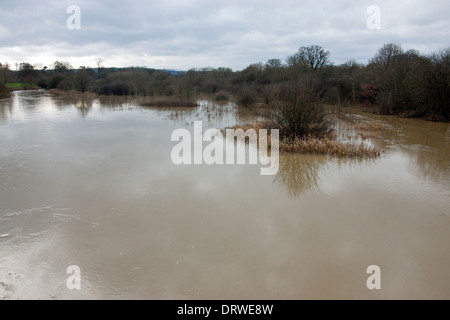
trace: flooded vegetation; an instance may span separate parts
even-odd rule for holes
[[[97,298],[166,299],[384,299],[448,299],[450,284],[449,266],[450,220],[450,124],[362,113],[360,109],[344,108],[328,114],[334,121],[336,141],[365,146],[382,151],[375,157],[341,157],[310,152],[324,142],[319,141],[299,150],[281,153],[279,171],[275,176],[260,176],[258,165],[209,165],[176,166],[171,161],[171,133],[178,128],[192,129],[195,121],[202,121],[205,128],[226,128],[264,122],[265,111],[251,107],[240,107],[229,101],[218,102],[213,99],[199,99],[197,107],[143,107],[143,98],[104,96],[68,97],[45,91],[17,91],[0,103],[0,299],[42,298],[47,299]],[[382,268],[382,290],[375,292],[366,289],[366,268],[374,263]],[[82,290],[67,290],[67,266],[76,265],[81,268]]]
[[[277,112],[286,120],[289,113],[285,106],[299,104],[295,100],[300,97],[308,102],[319,102],[339,106],[362,106],[376,114],[393,115],[409,118],[420,118],[435,121],[450,121],[449,97],[450,48],[440,50],[431,54],[425,55],[414,49],[406,50],[398,43],[387,43],[379,48],[367,65],[357,63],[354,59],[339,65],[334,65],[330,59],[331,53],[318,45],[303,46],[287,58],[285,64],[279,59],[270,59],[265,63],[260,62],[251,64],[239,71],[221,67],[217,68],[190,69],[186,71],[167,71],[141,67],[117,68],[105,68],[98,64],[97,68],[86,67],[82,66],[76,70],[68,61],[56,61],[50,66],[40,70],[28,62],[22,62],[12,71],[10,64],[0,64],[0,97],[6,96],[10,89],[34,89],[59,90],[72,95],[79,93],[93,93],[105,96],[124,96],[147,97],[142,106],[195,107],[198,95],[212,95],[216,101],[227,101],[233,96],[239,106],[248,107],[260,104],[269,105],[283,100],[284,107]]]
[[[380,156],[381,152],[380,148],[371,143],[371,141],[367,141],[367,134],[363,133],[361,129],[357,127],[352,127],[353,135],[346,135],[343,139],[341,130],[338,135],[334,130],[321,137],[317,137],[309,136],[302,138],[295,137],[290,139],[283,137],[279,144],[279,149],[281,152],[290,153],[317,154],[348,158],[376,158]],[[264,128],[270,128],[274,125],[268,121],[263,121],[255,123],[243,125],[237,125],[232,128],[237,129],[242,129],[244,132],[250,129],[258,130]],[[338,127],[342,129],[343,125]],[[270,144],[270,137],[268,143]]]

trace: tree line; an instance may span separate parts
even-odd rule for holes
[[[0,64],[0,95],[6,91],[5,83],[17,82],[36,85],[41,88],[47,89],[74,90],[82,92],[88,91],[104,95],[166,96],[183,101],[193,100],[200,94],[212,94],[218,101],[234,98],[240,105],[269,104],[286,100],[292,101],[292,93],[299,94],[312,101],[336,105],[356,104],[373,106],[380,114],[397,115],[443,121],[450,121],[450,48],[426,56],[415,50],[404,50],[399,44],[389,43],[380,48],[372,59],[365,65],[351,60],[343,64],[335,65],[330,62],[330,52],[319,46],[302,47],[284,61],[272,58],[265,63],[255,63],[239,71],[234,71],[229,68],[215,68],[193,69],[183,72],[171,72],[140,67],[122,68],[103,68],[99,62],[96,68],[85,67],[73,68],[68,62],[57,61],[50,67],[37,68],[26,62],[20,64],[17,71],[11,71],[9,64]]]

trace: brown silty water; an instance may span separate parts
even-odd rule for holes
[[[221,128],[255,120],[254,112],[240,109],[231,103],[222,106],[202,100],[198,108],[182,109],[141,108],[135,100],[112,101],[94,99],[77,103],[42,91],[14,92],[12,98],[0,100],[0,298],[7,299],[117,299],[450,299],[450,293],[450,212],[450,125],[351,112],[336,116],[340,138],[355,134],[355,125],[364,131],[364,140],[383,149],[382,157],[373,160],[338,159],[321,155],[284,154],[280,156],[280,167],[276,176],[260,176],[259,165],[218,165],[176,166],[171,161],[171,133],[177,128],[192,129],[193,121],[202,120],[205,127]],[[368,290],[366,267],[377,264],[381,270],[381,290]],[[69,290],[67,267],[79,265],[81,290]],[[375,122],[378,129],[370,131]]]

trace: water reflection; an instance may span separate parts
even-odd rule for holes
[[[318,184],[321,172],[324,168],[329,160],[328,160],[327,156],[321,156],[306,154],[281,154],[280,157],[279,170],[274,181],[283,186],[291,197],[297,197],[312,188],[319,188]]]
[[[92,94],[63,94],[40,91],[14,92],[12,99],[2,99],[0,102],[0,116],[2,120],[8,120],[14,113],[17,115],[31,111],[38,113],[45,110],[48,114],[51,110],[58,111],[69,111],[75,109],[81,117],[85,118],[93,111],[111,110],[118,111],[146,110],[154,112],[164,119],[173,121],[175,125],[183,127],[188,126],[194,121],[200,120],[204,122],[205,126],[222,128],[233,125],[237,123],[247,123],[259,120],[262,116],[263,108],[246,108],[238,107],[234,102],[218,103],[203,99],[198,99],[198,107],[146,107],[142,106],[142,102],[146,101],[147,97],[117,96],[99,96]]]
[[[176,125],[182,127],[190,127],[194,121],[203,121],[204,127],[213,127],[221,129],[225,127],[229,127],[239,123],[245,124],[257,121],[259,118],[257,113],[249,109],[241,108],[231,102],[219,104],[206,100],[198,100],[198,107],[193,108],[183,107],[170,108],[168,107],[146,107],[146,109],[154,110],[162,117],[167,120],[171,120]]]
[[[82,117],[86,117],[91,109],[93,108],[94,100],[95,99],[83,98],[82,98],[78,100],[80,101],[75,102],[74,106],[76,107]]]
[[[284,188],[289,196],[293,198],[297,198],[307,192],[316,190],[320,192],[320,181],[326,176],[326,172],[332,169],[340,169],[344,168],[359,169],[366,169],[378,163],[378,159],[361,159],[337,158],[329,157],[325,155],[303,154],[288,154],[284,153],[280,155],[279,171],[275,177],[274,182]]]
[[[385,116],[370,114],[365,114],[353,109],[351,113],[345,114],[340,117],[344,124],[341,128],[345,135],[349,131],[345,124],[346,123],[354,124],[363,122],[369,124],[374,121],[381,123],[382,130],[370,138],[374,142],[389,154],[398,153],[402,153],[406,154],[409,160],[409,167],[412,173],[422,179],[427,179],[433,182],[445,185],[450,192],[450,123],[431,122],[417,119],[407,119],[390,116]]]
[[[395,134],[395,138],[391,138],[392,143],[399,146],[398,150],[409,155],[411,168],[418,177],[440,183],[444,183],[450,192],[450,125],[446,123],[433,123],[419,120],[403,121],[406,119],[400,119],[397,125],[393,126]],[[393,124],[398,121],[390,120]]]
[[[0,99],[0,120],[6,121],[12,114],[13,112],[13,106],[10,98],[6,98],[8,99]]]

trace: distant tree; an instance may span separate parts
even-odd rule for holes
[[[10,67],[8,63],[2,64],[1,62],[0,64],[0,83],[1,83],[5,84],[8,80],[10,73]]]
[[[19,77],[24,78],[35,71],[34,66],[29,63],[25,62],[21,62],[19,66]]]
[[[370,79],[371,85],[365,87],[377,92],[376,101],[381,113],[386,114],[401,114],[405,116],[414,117],[423,116],[426,112],[422,102],[423,98],[421,91],[423,87],[424,72],[427,59],[419,54],[417,50],[410,50],[405,52],[399,44],[389,43],[380,48],[373,59],[369,62],[368,69],[371,74]]]
[[[8,95],[8,91],[5,85],[6,82],[8,81],[10,69],[9,71],[10,66],[6,63],[4,64],[0,63],[0,97],[4,97]]]
[[[48,84],[49,89],[54,89],[58,88],[59,84],[66,78],[62,75],[60,74],[56,74],[52,76],[49,81]]]
[[[266,67],[271,68],[278,68],[282,67],[282,63],[280,59],[271,59],[267,61],[266,66]]]
[[[351,71],[363,68],[364,66],[363,64],[359,63],[355,60],[351,59],[353,60],[349,60],[340,66],[344,67],[347,70],[351,72]]]
[[[75,77],[75,85],[76,89],[84,93],[86,90],[87,92],[89,81],[90,81],[90,77],[86,70],[83,69],[79,69]]]
[[[304,62],[302,60],[301,62],[297,54],[293,54],[295,55],[291,55],[286,58],[286,62],[287,66],[292,68],[293,67],[299,66],[299,65]]]
[[[400,55],[404,53],[404,52],[400,44],[394,43],[390,43],[386,44],[378,50],[375,56],[370,62],[370,63],[377,64],[381,65],[386,68],[396,61],[396,60]]]
[[[220,77],[227,77],[231,76],[233,72],[231,68],[228,68],[220,67],[218,68],[212,71],[212,72],[215,76]]]
[[[250,65],[239,73],[241,74],[237,76],[239,78],[245,82],[250,83],[251,83],[257,80],[261,74],[264,69],[264,67],[262,63],[255,63]]]
[[[69,62],[61,61],[55,61],[53,65],[53,68],[56,73],[66,73],[73,68]]]
[[[58,87],[56,87],[60,90],[69,91],[75,89],[74,86],[73,80],[68,78],[65,78],[58,83]]]
[[[308,66],[314,70],[321,68],[327,65],[331,62],[329,61],[330,53],[329,51],[325,51],[321,46],[314,45],[306,47],[301,47],[297,53],[297,58],[298,56],[299,61],[302,61]]]
[[[37,74],[37,70],[35,70],[34,66],[29,63],[25,62],[22,62],[21,64],[20,62],[18,74],[20,80],[26,83],[31,84],[35,82],[36,80]]]
[[[429,62],[426,67],[423,78],[423,84],[420,89],[423,90],[424,99],[423,103],[426,105],[429,112],[429,117],[433,120],[450,121],[450,47],[434,54],[429,57]]]
[[[103,64],[104,60],[100,57],[96,59],[95,62],[99,71],[101,69],[103,68]]]
[[[350,60],[345,63],[337,67],[338,72],[338,79],[339,99],[343,102],[350,101],[355,104],[358,94],[360,97],[360,89],[362,80],[362,76],[363,72],[365,66],[356,62],[355,60]]]
[[[322,47],[315,45],[305,47],[301,47],[296,54],[288,57],[286,63],[287,61],[288,66],[292,67],[297,66],[305,66],[313,70],[317,70],[331,64],[329,60],[330,55],[330,51],[325,51]]]
[[[101,57],[100,57],[95,60],[95,63],[97,67],[97,78],[99,78],[103,79],[107,77],[107,73],[103,65],[104,61]]]

